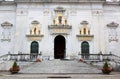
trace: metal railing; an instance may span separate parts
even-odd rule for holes
[[[109,61],[113,61],[120,62],[120,57],[116,55],[112,54],[80,54],[77,56],[81,56],[81,58],[85,59],[83,60],[96,61],[100,61],[98,60],[103,61],[107,61],[105,60]],[[7,54],[0,56],[0,61],[11,60],[24,61],[30,61],[37,58],[39,56],[40,58],[41,54],[36,54],[32,53],[34,54]]]
[[[105,60],[109,61],[120,62],[120,57],[116,55],[112,54],[78,54],[82,56],[81,57],[85,60],[94,61],[107,61]]]
[[[85,60],[100,60],[100,54],[81,54],[81,57]]]
[[[9,54],[10,56],[10,60],[23,61],[30,61],[34,60],[39,56],[41,56],[41,54]]]
[[[10,54],[6,54],[1,56],[0,57],[0,61],[2,61],[9,60],[8,55]]]
[[[112,54],[103,54],[103,60],[112,61],[120,61],[120,57],[116,55]]]

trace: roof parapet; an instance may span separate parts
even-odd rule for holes
[[[67,2],[69,3],[74,2],[78,2],[76,3],[81,2],[105,2],[107,0],[13,0],[16,2],[53,2],[51,3],[58,2]]]

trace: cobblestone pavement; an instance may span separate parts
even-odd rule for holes
[[[120,72],[113,72],[109,75],[99,74],[66,74],[68,73],[64,74],[16,74],[12,75],[8,72],[0,72],[0,79],[120,79]]]

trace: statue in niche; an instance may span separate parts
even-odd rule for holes
[[[36,34],[36,26],[34,29],[34,34]]]
[[[62,16],[59,16],[58,18],[59,24],[62,24]]]
[[[54,18],[53,22],[54,26],[56,22]]]
[[[65,19],[65,25],[67,25],[67,19]]]
[[[40,29],[38,32],[40,36]]]
[[[90,30],[88,30],[88,34],[90,35]]]
[[[80,33],[81,35],[81,31],[80,29]]]

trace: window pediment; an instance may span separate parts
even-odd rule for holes
[[[37,25],[40,23],[36,20],[35,20],[30,23],[34,25],[36,24]]]
[[[5,23],[4,21],[1,25],[3,28],[8,27],[12,27],[14,25],[9,22],[7,20]]]
[[[114,22],[110,22],[112,23],[107,24],[107,27],[118,27],[120,25]]]

